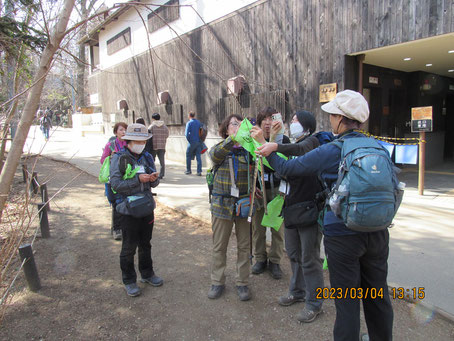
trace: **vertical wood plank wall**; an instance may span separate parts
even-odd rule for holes
[[[177,38],[148,52],[94,75],[90,79],[90,93],[99,93],[104,112],[111,113],[116,112],[116,101],[126,99],[130,109],[135,111],[135,117],[143,116],[148,123],[156,106],[156,95],[151,65],[153,60],[156,73],[156,83],[158,91],[169,90],[174,105],[182,105],[184,122],[188,111],[195,110],[203,121],[208,122],[210,132],[215,133],[219,121],[226,112],[224,103],[233,99],[227,99],[226,80],[239,74],[245,75],[251,95],[274,92],[273,96],[257,96],[246,101],[251,107],[246,110],[250,115],[256,106],[269,105],[263,98],[271,98],[271,102],[284,102],[279,94],[286,93],[285,106],[287,117],[298,109],[312,110],[316,115],[319,129],[329,129],[328,117],[321,114],[318,92],[320,84],[337,82],[339,91],[344,89],[345,73],[345,55],[351,53],[447,33],[454,31],[453,13],[454,1],[448,0],[268,0],[255,3],[225,18],[186,34],[182,38],[203,60],[203,62]],[[181,133],[185,126],[175,126],[172,133]],[[250,103],[262,99],[263,103]],[[231,103],[229,108],[239,108]]]

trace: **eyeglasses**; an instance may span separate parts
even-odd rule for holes
[[[237,127],[241,124],[239,123],[235,121],[236,122],[230,122],[229,125],[231,125],[235,127]]]

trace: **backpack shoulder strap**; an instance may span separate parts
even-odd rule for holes
[[[113,153],[115,150],[115,144],[116,138],[117,137],[113,136],[109,138],[109,147]]]
[[[150,167],[153,166],[155,166],[154,162],[154,158],[153,157],[148,151],[144,151],[142,154],[145,159]]]
[[[344,142],[345,141],[344,138],[338,138],[340,139],[336,139],[328,143],[329,144],[334,145],[340,149],[342,150]]]
[[[132,158],[125,152],[118,152],[119,158],[119,169],[121,173],[121,174],[125,174],[128,164],[132,165],[131,166],[131,168],[134,164],[134,162]]]

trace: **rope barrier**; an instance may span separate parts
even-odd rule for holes
[[[358,129],[354,130],[365,135],[369,137],[373,137],[375,139],[394,145],[418,145],[422,143],[426,143],[426,141],[419,138],[405,138],[391,137],[377,136],[365,131]],[[415,143],[404,143],[392,142],[392,140],[397,140],[402,141],[400,140],[407,141],[418,141]]]

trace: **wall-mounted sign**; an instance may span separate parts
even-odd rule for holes
[[[432,116],[433,111],[432,106],[425,107],[415,107],[411,109],[411,132],[432,132],[433,128],[433,121],[432,123],[433,115]]]
[[[337,83],[333,83],[329,84],[324,84],[320,85],[319,90],[319,94],[320,102],[328,102],[334,99],[337,93]]]
[[[379,80],[379,79],[378,77],[374,77],[370,76],[369,79],[369,83],[372,84],[378,84]]]

